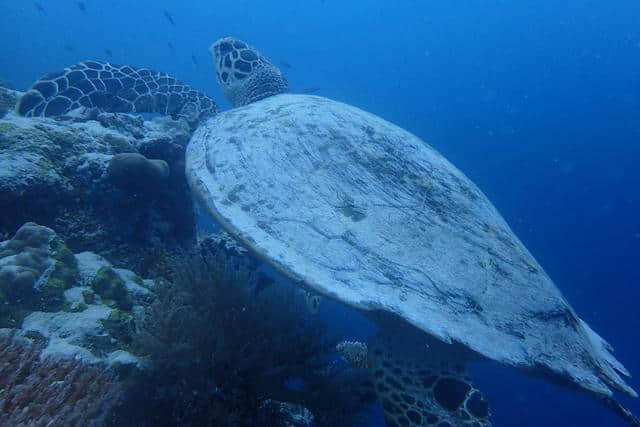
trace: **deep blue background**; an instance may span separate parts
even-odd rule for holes
[[[0,1],[0,78],[11,80],[22,90],[42,74],[91,57],[168,71],[226,104],[216,86],[207,47],[218,37],[230,34],[247,40],[284,69],[294,91],[319,86],[317,94],[352,103],[392,121],[430,142],[481,187],[585,320],[615,346],[618,358],[636,375],[640,375],[639,327],[640,271],[640,2],[633,0],[609,2],[573,0],[556,1],[419,0],[369,1],[362,0],[210,1],[127,0],[87,1],[87,16],[71,0],[39,1],[46,11],[40,13],[30,0]],[[590,399],[498,366],[478,367],[478,383],[491,398],[496,426],[616,426],[622,423]],[[167,8],[177,24],[173,27],[162,14]],[[638,401],[624,401],[640,413]],[[113,58],[106,57],[105,47],[113,51]],[[630,380],[639,389],[640,381]]]

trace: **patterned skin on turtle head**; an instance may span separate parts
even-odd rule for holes
[[[258,50],[244,42],[232,37],[224,37],[215,42],[209,49],[213,58],[213,64],[216,70],[217,80],[225,95],[234,107],[238,107],[275,95],[288,92],[288,84],[281,71],[263,56]]]

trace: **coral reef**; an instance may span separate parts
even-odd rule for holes
[[[255,294],[256,274],[241,263],[229,262],[227,251],[206,244],[201,252],[173,259],[171,273],[165,280],[157,280],[155,301],[149,306],[133,343],[137,350],[147,355],[151,365],[150,369],[140,373],[121,409],[121,418],[117,418],[114,425],[136,425],[144,421],[166,425],[219,425],[252,426],[259,419],[271,418],[261,425],[307,425],[300,414],[312,414],[317,425],[355,425],[358,414],[375,399],[366,371],[340,368],[332,361],[335,342],[327,338],[323,326],[318,319],[309,315],[300,292],[280,284],[274,284]],[[289,411],[276,410],[275,405],[264,402],[270,399],[283,404]]]
[[[336,363],[335,340],[328,339],[321,322],[308,311],[318,309],[319,298],[279,284],[256,260],[223,233],[201,239],[196,247],[195,213],[184,173],[184,150],[192,132],[187,123],[165,117],[148,120],[125,114],[107,114],[94,110],[74,111],[56,119],[18,117],[13,112],[12,92],[0,88],[0,95],[7,94],[7,110],[0,117],[0,239],[0,286],[0,327],[11,328],[16,337],[37,343],[31,359],[47,359],[43,363],[53,371],[68,372],[56,385],[68,404],[77,389],[62,390],[65,377],[83,381],[86,364],[99,363],[126,377],[129,388],[118,415],[105,421],[114,425],[256,425],[290,426],[325,425],[354,425],[358,414],[374,400],[366,371]],[[19,422],[27,410],[7,406],[6,420]],[[64,418],[70,424],[94,425],[91,419]],[[57,369],[59,358],[72,358],[75,365]],[[100,399],[91,388],[86,398],[100,406]],[[0,368],[19,366],[18,358]],[[68,409],[58,415],[72,417]],[[94,382],[107,386],[99,377]]]
[[[107,169],[107,177],[118,187],[126,191],[148,197],[156,194],[162,190],[166,189],[169,173],[169,165],[163,160],[148,159],[144,156],[138,153],[121,153],[113,156],[109,162]]]
[[[0,337],[0,426],[103,426],[110,415],[110,411],[117,403],[121,395],[121,388],[114,374],[98,365],[89,365],[79,360],[46,358],[41,360],[41,345],[18,342],[11,336]]]
[[[266,276],[247,252],[233,245],[223,236],[210,236],[202,240],[197,252],[180,255],[158,254],[153,270],[159,275],[155,280],[145,280],[131,271],[114,267],[104,258],[91,252],[73,254],[52,229],[29,222],[21,227],[13,238],[0,243],[0,274],[4,298],[11,297],[2,307],[10,310],[14,320],[9,326],[15,336],[38,343],[38,356],[49,358],[72,358],[77,363],[100,363],[114,368],[130,385],[127,395],[113,420],[114,425],[255,425],[255,421],[274,426],[354,425],[357,416],[374,398],[366,371],[341,367],[335,363],[334,347],[337,340],[329,340],[318,317],[309,315],[303,294]],[[36,292],[53,279],[58,293],[46,292],[34,297],[16,297],[8,291]],[[19,417],[12,408],[9,417]]]
[[[14,89],[14,86],[10,81],[0,78],[0,88],[13,89]]]
[[[26,118],[10,113],[0,120],[0,235],[14,232],[25,222],[32,221],[55,229],[74,252],[91,251],[117,262],[119,266],[131,269],[149,252],[191,247],[195,240],[195,219],[190,195],[184,174],[184,148],[191,134],[188,124],[165,117],[145,121],[138,117],[122,114],[76,115],[57,119]],[[126,179],[110,179],[118,176],[116,166],[123,164],[122,159],[158,159],[142,163],[144,168],[129,173],[129,185]],[[144,190],[131,188],[145,183]],[[147,191],[150,187],[163,189],[155,192]],[[140,179],[140,174],[150,179]]]
[[[10,86],[4,86],[2,80],[0,80],[0,118],[3,118],[9,111],[13,111],[22,93],[12,90]]]
[[[55,232],[49,228],[28,222],[21,227],[12,239],[0,242],[0,327],[11,328],[17,336],[34,339],[42,343],[42,355],[72,357],[90,363],[100,362],[128,370],[142,365],[142,361],[131,352],[131,346],[136,326],[144,314],[144,306],[152,303],[154,282],[150,280],[144,280],[129,270],[114,268],[106,259],[89,252],[74,255]]]
[[[58,236],[49,228],[32,223],[27,223],[20,228],[12,239],[0,243],[0,327],[13,327],[19,324],[25,312],[37,310],[54,311],[61,309],[64,302],[64,292],[72,284],[76,274],[76,262],[73,255]]]
[[[125,310],[130,310],[133,304],[125,286],[125,283],[113,269],[104,265],[96,273],[91,283],[91,287],[94,292],[104,299],[109,301],[113,301],[118,308]]]

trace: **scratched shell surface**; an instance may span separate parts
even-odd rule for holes
[[[395,125],[360,109],[321,97],[289,94],[273,97],[217,115],[201,126],[190,140],[186,155],[187,178],[195,195],[224,229],[264,260],[300,284],[362,310],[381,310],[393,313],[445,342],[455,341],[501,363],[555,373],[597,393],[610,394],[609,386],[634,394],[620,376],[629,374],[609,352],[611,348],[576,315],[553,283],[481,191],[468,178],[425,142]]]

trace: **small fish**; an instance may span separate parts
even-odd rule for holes
[[[281,65],[288,69],[291,69],[292,67],[292,65],[286,61],[282,60],[280,60]]]
[[[77,1],[76,4],[79,9],[82,13],[86,15],[87,14],[87,10],[86,5],[83,1]]]
[[[104,50],[105,54],[109,57],[112,57],[113,55],[112,51],[108,48],[105,48]]]
[[[321,90],[323,88],[316,86],[310,86],[312,87],[307,87],[302,90],[302,92],[308,94],[312,94],[317,92]]]
[[[198,61],[196,56],[194,55],[196,54],[192,54],[191,57],[191,59],[194,65],[198,65]]]
[[[45,10],[41,4],[37,2],[34,2],[34,6],[38,12],[43,13],[45,12]]]
[[[165,9],[163,12],[166,19],[174,26],[176,26],[176,24],[170,13]]]
[[[67,44],[67,45],[64,46],[64,50],[68,52],[74,52],[74,50],[75,50],[73,46]]]
[[[172,50],[174,50],[174,45],[169,41],[168,43],[167,41],[167,46]]]

